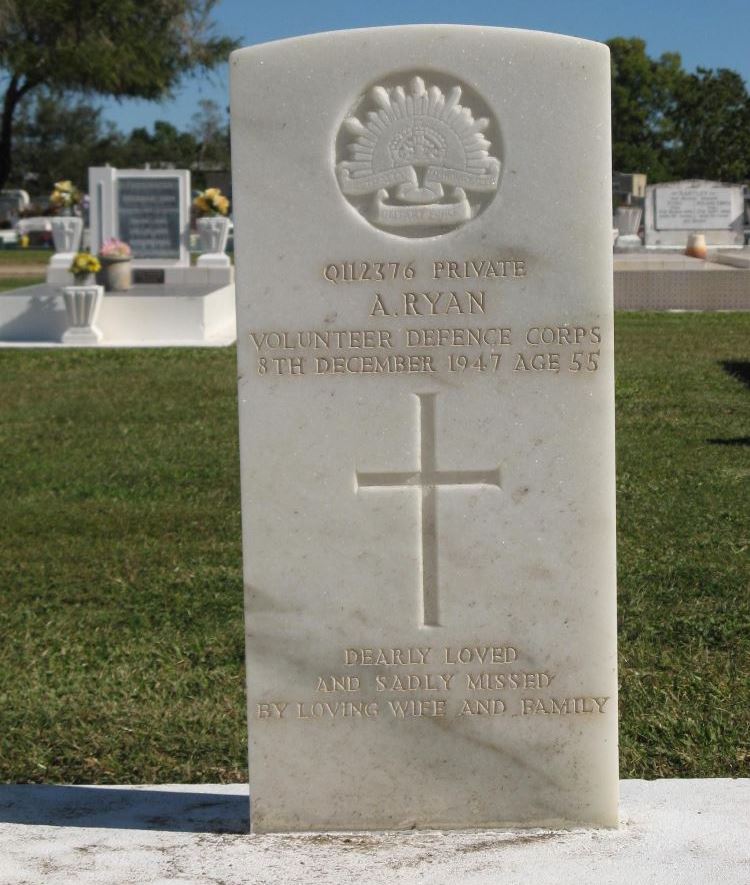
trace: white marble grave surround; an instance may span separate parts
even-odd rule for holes
[[[227,346],[236,340],[234,290],[232,284],[215,287],[205,276],[203,288],[164,285],[138,286],[128,291],[104,293],[97,322],[102,334],[99,346],[106,347]],[[68,325],[62,293],[55,287],[41,284],[3,293],[0,303],[0,347],[38,347],[73,346],[61,342]]]
[[[322,34],[239,50],[231,58],[240,406],[252,825],[254,832],[617,824],[617,755],[614,452],[609,57],[606,46],[557,35],[480,27],[414,26]]]
[[[295,834],[247,835],[247,785],[181,784],[177,785],[107,786],[0,785],[0,851],[3,885],[134,885],[275,885],[362,882],[372,885],[567,885],[641,885],[747,885],[747,823],[750,812],[750,780],[706,779],[696,780],[621,781],[620,829],[532,830],[345,834]]]

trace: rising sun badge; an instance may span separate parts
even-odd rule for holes
[[[498,188],[500,164],[487,137],[490,121],[488,116],[475,117],[470,107],[461,103],[462,87],[456,84],[444,91],[436,85],[427,85],[422,77],[414,76],[406,90],[401,84],[390,88],[380,85],[374,86],[343,123],[343,155],[336,167],[338,182],[343,193],[365,218],[377,227],[405,236],[432,236],[452,230],[469,221],[485,207]]]

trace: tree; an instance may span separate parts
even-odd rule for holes
[[[727,181],[750,180],[750,98],[743,79],[735,72],[727,69],[711,70],[698,68],[696,73],[687,75],[681,81],[677,90],[674,118],[675,143],[674,148],[674,169],[681,178],[708,178]]]
[[[700,68],[694,73],[683,71],[679,54],[666,52],[657,61],[648,57],[644,40],[636,38],[615,38],[609,41],[612,63],[612,120],[614,169],[626,172],[645,172],[653,182],[682,178],[709,178],[730,181],[750,180],[750,99],[745,83],[739,74],[728,69],[711,70]]]
[[[181,132],[169,122],[157,120],[154,124],[152,133],[142,127],[133,129],[128,137],[121,136],[111,148],[107,162],[122,168],[139,167],[149,164],[155,166],[168,165],[180,168],[189,168],[194,161],[198,151],[198,144],[191,133]]]
[[[228,169],[230,165],[229,124],[226,111],[222,110],[216,102],[210,99],[203,99],[198,102],[199,111],[193,114],[191,132],[198,143],[198,154],[196,159],[199,164],[211,164]]]
[[[651,180],[664,180],[672,177],[673,170],[669,144],[673,136],[673,118],[676,88],[684,76],[679,53],[665,53],[658,61],[648,57],[643,39],[618,37],[608,41],[612,65],[612,115],[613,161],[614,168],[622,171],[646,173]]]
[[[227,109],[223,109],[215,102],[209,99],[204,99],[198,102],[200,110],[193,115],[191,131],[198,146],[197,154],[192,169],[194,182],[198,187],[218,186],[225,190],[229,189],[228,178],[228,171],[231,165],[230,134]]]
[[[150,0],[147,5],[140,0],[0,0],[0,68],[4,73],[0,123],[0,189],[7,183],[11,168],[14,125],[20,104],[27,95],[44,86],[80,94],[156,100],[168,96],[185,76],[212,69],[225,59],[235,44],[233,40],[215,34],[211,14],[218,0]]]
[[[89,165],[104,165],[122,137],[113,124],[103,122],[101,109],[92,106],[85,97],[56,94],[42,86],[19,107],[14,127],[13,170],[9,180],[11,185],[43,193],[50,191],[54,182],[61,179],[71,179],[84,187]]]

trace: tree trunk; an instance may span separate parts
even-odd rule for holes
[[[19,76],[14,74],[11,78],[5,93],[2,106],[2,116],[0,120],[0,189],[4,188],[10,175],[12,167],[12,153],[13,119],[18,103],[34,84],[28,79],[23,85],[19,85]]]

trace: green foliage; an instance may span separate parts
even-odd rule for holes
[[[181,132],[173,125],[164,121],[156,121],[151,133],[145,128],[135,128],[129,136],[120,138],[112,147],[110,153],[112,165],[122,167],[140,167],[147,163],[173,162],[178,168],[188,167],[194,162],[198,152],[198,144],[191,133]]]
[[[612,69],[612,116],[613,166],[619,171],[645,172],[651,180],[669,176],[670,168],[662,146],[672,137],[670,116],[674,103],[674,88],[681,75],[681,63],[679,54],[665,54],[657,62],[647,57],[645,41],[639,39],[616,38],[609,41]]]
[[[194,115],[192,131],[180,131],[170,123],[157,120],[151,131],[143,126],[126,135],[102,121],[101,110],[91,105],[90,99],[72,94],[60,95],[42,87],[21,103],[15,128],[13,169],[9,179],[9,184],[45,194],[50,191],[54,182],[69,178],[85,190],[87,186],[89,167],[108,163],[121,168],[139,168],[148,163],[155,167],[170,164],[178,168],[196,169],[192,177],[197,187],[206,185],[199,167],[208,165],[225,170],[230,168],[229,129],[227,117],[213,101],[205,100],[200,103],[201,110]]]
[[[14,131],[13,169],[9,179],[11,185],[28,189],[39,194],[49,194],[55,181],[69,179],[83,189],[87,189],[88,165],[104,165],[117,138],[114,127],[103,124],[100,108],[92,106],[90,99],[80,96],[55,94],[43,86],[20,104]]]
[[[99,95],[154,100],[167,97],[184,76],[211,69],[225,61],[235,42],[214,34],[211,14],[218,0],[151,0],[145,9],[142,0],[0,0],[0,68],[8,75],[0,121],[0,187],[4,186],[10,175],[14,124],[19,105],[28,94],[44,86],[54,89],[56,95],[73,92],[87,96]]]
[[[226,59],[234,44],[232,40],[214,35],[210,15],[218,0],[150,0],[147,6],[140,0],[5,0],[0,17],[0,66],[23,80],[37,85],[46,82],[63,89],[122,97],[158,99],[168,94],[184,75],[199,70],[208,70]]]
[[[648,57],[643,39],[618,37],[608,41],[612,63],[612,106],[613,168],[623,172],[645,172],[652,182],[685,178],[707,178],[728,181],[750,180],[750,98],[745,83],[737,73],[722,68],[716,71],[699,68],[696,73],[685,72],[678,53],[665,53],[657,61]]]
[[[0,350],[0,636],[0,780],[101,783],[237,781],[246,779],[240,518],[234,350]],[[746,419],[749,392],[738,365],[749,366],[750,314],[620,315],[617,320],[618,523],[621,690],[621,771],[627,777],[717,777],[747,772],[750,644],[747,498],[750,464]]]
[[[681,178],[707,178],[726,181],[750,180],[750,100],[743,79],[735,72],[724,68],[716,71],[699,68],[695,74],[687,74],[682,77],[677,88],[674,121],[675,146],[674,151],[674,171]]]

